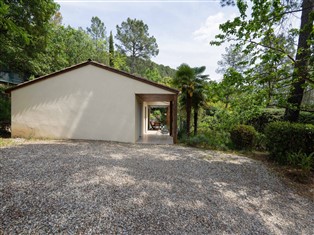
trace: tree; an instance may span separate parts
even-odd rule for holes
[[[116,25],[117,33],[115,37],[121,44],[116,44],[117,49],[122,53],[130,56],[131,60],[131,72],[134,73],[135,63],[136,59],[148,59],[152,56],[156,56],[159,52],[155,37],[149,35],[148,31],[148,27],[142,20],[132,19],[128,18],[127,21],[121,23],[121,26]]]
[[[114,68],[128,72],[130,72],[129,66],[127,62],[127,58],[126,55],[122,54],[118,52],[115,52],[115,54],[113,62],[114,66],[113,66]]]
[[[0,5],[0,62],[0,68],[21,73],[28,74],[36,73],[40,66],[34,61],[44,50],[46,46],[47,38],[51,24],[51,19],[58,9],[58,5],[53,0],[39,1],[36,0],[20,1],[0,0]]]
[[[198,113],[199,109],[203,106],[206,100],[205,90],[206,86],[205,82],[208,78],[208,75],[202,75],[206,68],[205,66],[192,68],[186,64],[181,64],[178,68],[173,83],[179,88],[181,92],[180,101],[183,107],[185,107],[186,115],[186,133],[189,138],[190,134],[191,118],[192,107],[194,111],[194,135],[198,134],[197,133],[198,121]]]
[[[232,44],[230,46],[225,48],[226,53],[222,55],[222,59],[217,62],[217,63],[219,67],[216,71],[217,73],[221,73],[222,74],[226,73],[229,68],[232,68],[241,73],[245,71],[248,67],[249,56],[243,53],[242,52],[242,47],[237,47],[236,45]]]
[[[86,61],[91,58],[94,58],[96,53],[98,53],[93,49],[95,49],[93,45],[94,44],[93,40],[91,40],[89,36],[82,28],[76,29],[69,26],[63,30],[65,30],[64,44],[67,45],[65,49],[66,57],[67,55],[68,66],[72,65]]]
[[[106,62],[105,54],[106,46],[106,27],[105,27],[103,22],[96,16],[97,17],[92,17],[91,22],[91,27],[87,27],[87,31],[93,40],[94,42],[96,52],[96,56],[95,59],[100,62]]]
[[[114,43],[113,38],[112,31],[110,31],[109,42],[109,65],[112,67],[114,67]]]
[[[51,27],[47,41],[47,45],[44,52],[40,54],[40,56],[37,63],[40,64],[40,69],[39,73],[33,75],[41,75],[54,72],[62,69],[69,66],[80,63],[94,57],[96,53],[94,46],[94,42],[83,28],[75,29],[69,26],[65,27],[61,25],[56,24]]]
[[[270,53],[286,56],[295,68],[291,76],[292,88],[291,93],[286,110],[286,119],[290,121],[296,121],[299,115],[301,103],[306,83],[314,83],[313,74],[311,78],[309,62],[311,57],[311,50],[310,43],[313,36],[313,14],[310,13],[314,11],[314,1],[310,0],[303,0],[301,6],[295,1],[288,1],[284,3],[278,0],[266,0],[262,1],[258,0],[252,0],[251,17],[248,16],[249,7],[249,3],[243,0],[238,0],[236,4],[239,10],[240,16],[236,17],[233,21],[229,21],[219,26],[223,33],[216,36],[216,41],[210,44],[219,45],[223,42],[228,41],[237,41],[236,46],[244,46],[243,53],[252,55],[252,65],[259,60],[264,52],[261,48],[268,48]],[[295,56],[288,51],[287,40],[282,41],[276,40],[276,36],[285,32],[287,38],[297,35],[299,38],[298,48]],[[301,23],[300,29],[286,28],[282,22],[287,22],[289,16],[297,12],[302,12]],[[222,4],[227,5],[234,5],[234,1],[226,0],[222,0]]]
[[[190,130],[192,103],[192,98],[194,90],[194,84],[195,72],[189,65],[185,64],[181,64],[177,69],[176,75],[173,81],[175,85],[176,86],[180,89],[181,93],[181,102],[185,103],[186,119],[186,133],[189,138],[190,134]]]
[[[225,73],[221,82],[217,84],[215,91],[221,102],[224,103],[226,109],[228,108],[230,103],[232,103],[235,98],[241,93],[245,93],[245,84],[244,77],[232,67],[229,67]]]
[[[293,76],[294,80],[292,84],[292,88],[290,96],[288,99],[288,102],[291,106],[286,107],[285,115],[285,119],[289,121],[295,122],[299,119],[300,108],[304,93],[305,89],[304,89],[306,81],[314,83],[314,78],[310,79],[309,62],[311,57],[310,46],[310,40],[314,35],[313,21],[314,19],[314,0],[303,0],[302,7],[302,11],[300,31],[299,36],[298,43],[298,47],[296,55]]]
[[[154,69],[147,68],[145,74],[146,76],[145,77],[150,80],[155,82],[159,82],[161,81],[161,77],[157,68],[152,68]]]
[[[192,98],[192,105],[194,113],[194,136],[196,136],[198,131],[198,116],[199,110],[201,107],[205,107],[206,105],[207,98],[205,90],[206,88],[206,82],[209,78],[209,75],[203,75],[203,74],[206,69],[205,65],[201,67],[197,67],[193,68],[194,72],[195,85]]]
[[[260,58],[260,62],[255,66],[252,79],[254,81],[254,85],[258,87],[260,92],[264,92],[267,107],[274,106],[283,106],[286,104],[287,96],[289,91],[289,87],[291,83],[291,74],[293,70],[293,66],[290,62],[288,58],[283,54],[272,53],[272,50],[266,47],[262,49],[264,53]],[[294,42],[294,38],[286,38],[285,35],[274,35],[272,41],[262,41],[263,44],[269,47],[274,47],[278,41],[287,41],[285,50],[290,52],[288,54],[295,54]]]

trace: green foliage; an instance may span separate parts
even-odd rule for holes
[[[104,40],[106,36],[106,28],[103,22],[96,16],[97,17],[92,17],[91,22],[91,27],[87,27],[87,31],[91,36],[94,41],[95,41],[96,47],[97,49],[98,47],[98,42]]]
[[[167,118],[166,116],[167,112],[167,108],[152,108],[151,111],[150,115],[150,119],[151,121],[155,121],[159,122],[164,125],[168,124],[166,122]]]
[[[33,74],[37,76],[46,74],[57,71],[69,66],[86,61],[90,58],[96,57],[96,50],[93,39],[82,29],[75,29],[69,26],[65,27],[61,25],[54,25],[49,32],[49,36],[47,42],[47,46],[45,50],[38,59],[38,65],[37,70],[33,70]]]
[[[264,132],[265,127],[270,123],[273,122],[279,121],[283,121],[284,119],[285,110],[284,109],[274,108],[265,108],[267,109],[262,109],[258,114],[249,120],[248,119],[247,124],[254,126],[255,129],[259,132]],[[300,112],[300,116],[299,121],[300,123],[309,124],[313,124],[314,126],[314,115],[313,113],[305,112]]]
[[[311,124],[314,125],[314,113],[306,112],[300,112],[299,121],[301,123],[307,124]]]
[[[206,96],[206,92],[208,75],[203,74],[206,68],[205,66],[192,68],[186,64],[181,64],[178,68],[173,83],[181,92],[180,98],[179,99],[181,108],[185,108],[186,114],[186,133],[189,138],[190,133],[191,117],[192,107],[194,110],[194,135],[197,135],[198,117],[198,112],[200,108],[205,106],[207,97]]]
[[[148,59],[152,56],[156,56],[159,52],[155,37],[149,35],[148,30],[148,26],[141,20],[127,18],[127,20],[121,23],[121,26],[116,25],[117,33],[115,37],[121,44],[116,44],[118,51],[129,56],[132,61],[131,66],[131,70],[134,74],[135,59],[137,58]]]
[[[308,155],[314,152],[314,125],[308,124],[304,124],[284,122],[274,122],[267,125],[265,129],[266,141],[267,139],[266,145],[272,156],[276,161],[282,164],[287,164],[288,160],[287,159],[288,154],[301,152],[299,153]]]
[[[147,70],[153,71],[153,80],[163,84],[172,85],[172,78],[176,71],[168,66],[156,64],[148,59],[158,54],[158,46],[154,37],[149,36],[148,31],[148,26],[141,21],[129,19],[122,23],[121,27],[117,26],[120,30],[116,37],[120,43],[119,47],[119,51],[114,51],[113,35],[110,32],[109,43],[109,49],[107,52],[107,45],[106,28],[103,22],[96,16],[91,18],[91,26],[87,27],[86,31],[81,28],[76,29],[69,26],[66,27],[62,25],[62,15],[57,11],[59,7],[50,0],[37,2],[32,0],[20,3],[13,1],[0,1],[0,45],[0,70],[18,73],[27,78],[35,78],[42,75],[54,72],[73,65],[92,59],[98,62],[106,64],[123,71],[135,73],[143,77],[147,76]],[[128,53],[125,46],[133,43],[137,44],[133,49],[135,54]],[[128,40],[134,36],[131,41]]]
[[[50,20],[57,10],[58,6],[53,0],[39,1],[35,0],[21,1],[13,1],[1,0],[0,5],[0,67],[10,71],[18,72],[26,74],[31,74],[32,72],[37,70],[38,60],[36,60],[45,49],[48,35],[51,24]]]
[[[245,123],[249,119],[255,117],[259,113],[261,108],[265,107],[265,98],[262,92],[260,92],[259,87],[254,85],[250,80],[242,74],[238,72],[233,68],[227,69],[223,79],[220,83],[214,82],[212,81],[208,83],[208,92],[207,96],[210,97],[212,102],[219,103],[223,103],[225,109],[229,109],[238,114],[241,119],[241,123]]]
[[[228,68],[229,69],[233,69],[238,72],[241,73],[245,71],[248,67],[249,55],[242,53],[242,47],[237,47],[236,45],[232,44],[230,46],[225,48],[226,53],[221,55],[222,59],[217,62],[217,63],[219,67],[215,72],[223,74],[227,73]]]
[[[151,69],[147,68],[145,73],[145,77],[150,80],[156,82],[157,82],[161,81],[161,77],[157,68]]]
[[[239,54],[250,55],[249,66],[244,73],[246,82],[253,84],[255,88],[254,92],[264,94],[265,101],[266,105],[285,105],[286,109],[285,118],[291,121],[297,121],[300,109],[303,94],[310,82],[313,82],[312,66],[309,66],[313,53],[313,48],[311,44],[314,33],[313,22],[314,1],[310,0],[303,0],[301,4],[296,4],[296,1],[264,1],[254,0],[248,1],[240,0],[236,1],[230,0],[222,0],[222,5],[237,5],[239,12],[239,16],[220,25],[220,29],[222,33],[216,36],[216,41],[211,42],[212,45],[220,45],[227,41],[236,42],[235,47],[240,50]],[[292,28],[293,24],[289,24],[290,18],[294,12],[302,12],[301,22],[301,26],[299,30]],[[297,51],[295,50],[294,43],[299,36]]]
[[[147,70],[149,69],[150,71],[157,70],[160,76],[160,80],[157,82],[164,84],[165,84],[163,81],[165,77],[169,77],[173,78],[175,76],[176,70],[169,67],[170,66],[165,66],[161,64],[157,64],[154,62],[150,60],[140,59],[142,58],[136,58],[135,60],[134,58],[135,63],[134,68],[134,72],[142,77],[147,77]],[[125,55],[123,55],[125,58],[126,65],[130,68],[132,66],[133,60],[133,59]],[[170,85],[172,86],[173,84],[171,83]]]
[[[11,117],[11,108],[10,99],[8,95],[4,93],[5,87],[0,85],[0,124],[3,123],[10,123]]]
[[[214,112],[209,113],[209,115],[202,116],[199,126],[199,133],[207,136],[208,140],[208,144],[211,148],[218,149],[223,149],[221,150],[229,149],[231,146],[230,132],[231,128],[239,123],[239,117],[235,114],[227,110],[222,108],[216,107]]]
[[[287,162],[288,164],[293,166],[296,167],[301,168],[303,173],[307,175],[308,174],[309,174],[311,170],[314,163],[314,152],[308,155],[304,153],[301,151],[298,152],[288,153]]]
[[[253,126],[258,132],[264,132],[265,127],[270,123],[273,122],[279,121],[283,121],[284,115],[284,109],[267,108],[269,109],[264,109],[257,115],[251,119],[247,121],[248,124]]]
[[[175,86],[180,89],[181,93],[180,97],[180,101],[181,107],[184,107],[186,112],[186,134],[189,138],[190,134],[191,119],[192,103],[192,98],[194,90],[195,84],[195,73],[193,69],[189,65],[185,64],[181,64],[177,69],[176,75],[173,81]]]
[[[241,150],[250,150],[255,146],[257,135],[257,133],[253,126],[245,125],[238,125],[231,129],[230,136],[235,148]]]
[[[9,95],[5,94],[4,91],[7,87],[0,84],[0,147],[3,146],[5,146],[5,140],[2,144],[1,137],[10,137],[9,126],[10,128],[11,118],[11,108],[10,99]]]
[[[2,138],[0,136],[0,147],[7,147],[11,146],[15,144],[13,140],[12,139]]]
[[[87,28],[87,32],[91,37],[94,43],[94,49],[95,51],[92,59],[93,59],[99,62],[107,64],[107,61],[108,57],[103,55],[106,54],[106,51],[107,44],[106,39],[106,28],[103,22],[96,16],[97,17],[92,17],[91,22],[91,26]]]
[[[196,147],[208,147],[210,145],[210,141],[208,137],[202,134],[194,136],[193,136],[189,138],[187,138],[183,141],[189,146]]]
[[[113,61],[114,66],[113,67],[119,70],[125,71],[126,72],[130,72],[130,68],[127,62],[127,57],[125,55],[118,52],[115,52],[115,55]]]

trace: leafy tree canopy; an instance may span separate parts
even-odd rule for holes
[[[312,67],[309,63],[313,54],[313,48],[311,44],[314,35],[313,22],[314,1],[310,0],[296,1],[266,0],[259,0],[243,1],[245,0],[230,1],[222,0],[223,5],[236,4],[240,15],[232,20],[220,25],[222,33],[216,36],[216,41],[211,42],[212,45],[220,45],[226,41],[230,41],[235,42],[238,48],[243,47],[242,53],[251,55],[250,63],[252,65],[271,57],[275,62],[281,60],[286,57],[291,65],[290,75],[286,79],[290,79],[292,88],[286,104],[286,118],[290,121],[297,121],[301,103],[305,87],[310,83],[314,83]],[[293,28],[289,23],[292,13],[301,12],[301,25],[299,29]],[[295,40],[297,36],[298,40],[297,51],[291,50],[291,40]],[[284,66],[275,72],[282,73],[287,72],[287,66]]]
[[[0,0],[0,45],[1,43],[0,52],[1,55],[0,60],[0,67],[8,70],[25,73],[30,73],[36,70],[36,64],[34,64],[34,58],[38,57],[39,53],[45,49],[47,38],[51,24],[50,20],[58,9],[58,5],[52,0],[41,1],[33,0],[24,1],[14,0]]]

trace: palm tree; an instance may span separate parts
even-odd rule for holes
[[[198,116],[198,111],[200,107],[204,104],[206,99],[204,90],[205,88],[205,82],[207,78],[208,80],[208,75],[202,75],[206,68],[205,66],[192,68],[186,64],[182,64],[178,67],[174,81],[174,85],[175,85],[181,90],[180,103],[185,106],[186,112],[186,133],[189,138],[190,134],[191,118],[192,106],[194,110],[194,133],[196,136],[197,132]]]
[[[206,69],[205,65],[200,67],[196,67],[192,69],[194,69],[195,78],[194,76],[195,84],[192,100],[192,105],[194,112],[194,136],[197,135],[198,123],[198,112],[200,108],[206,106],[206,102],[207,98],[205,90],[206,88],[206,80],[210,79],[209,78],[209,75],[203,75],[203,74]]]
[[[185,103],[186,117],[186,133],[189,138],[190,135],[190,124],[191,118],[192,102],[192,98],[194,90],[194,85],[195,87],[194,80],[195,76],[194,71],[189,65],[185,64],[181,64],[177,69],[177,71],[175,77],[173,81],[174,85],[179,88],[181,92],[181,96],[180,99],[181,103]]]

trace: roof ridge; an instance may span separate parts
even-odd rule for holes
[[[11,91],[16,90],[34,83],[39,82],[52,77],[83,67],[87,65],[93,65],[111,72],[119,74],[123,76],[143,82],[159,88],[167,90],[175,93],[179,93],[179,90],[175,89],[159,83],[149,80],[149,79],[134,75],[124,71],[116,69],[104,64],[88,59],[89,60],[70,66],[55,72],[45,75],[39,77],[33,80],[27,81],[16,86],[6,89],[5,93],[10,93]]]

